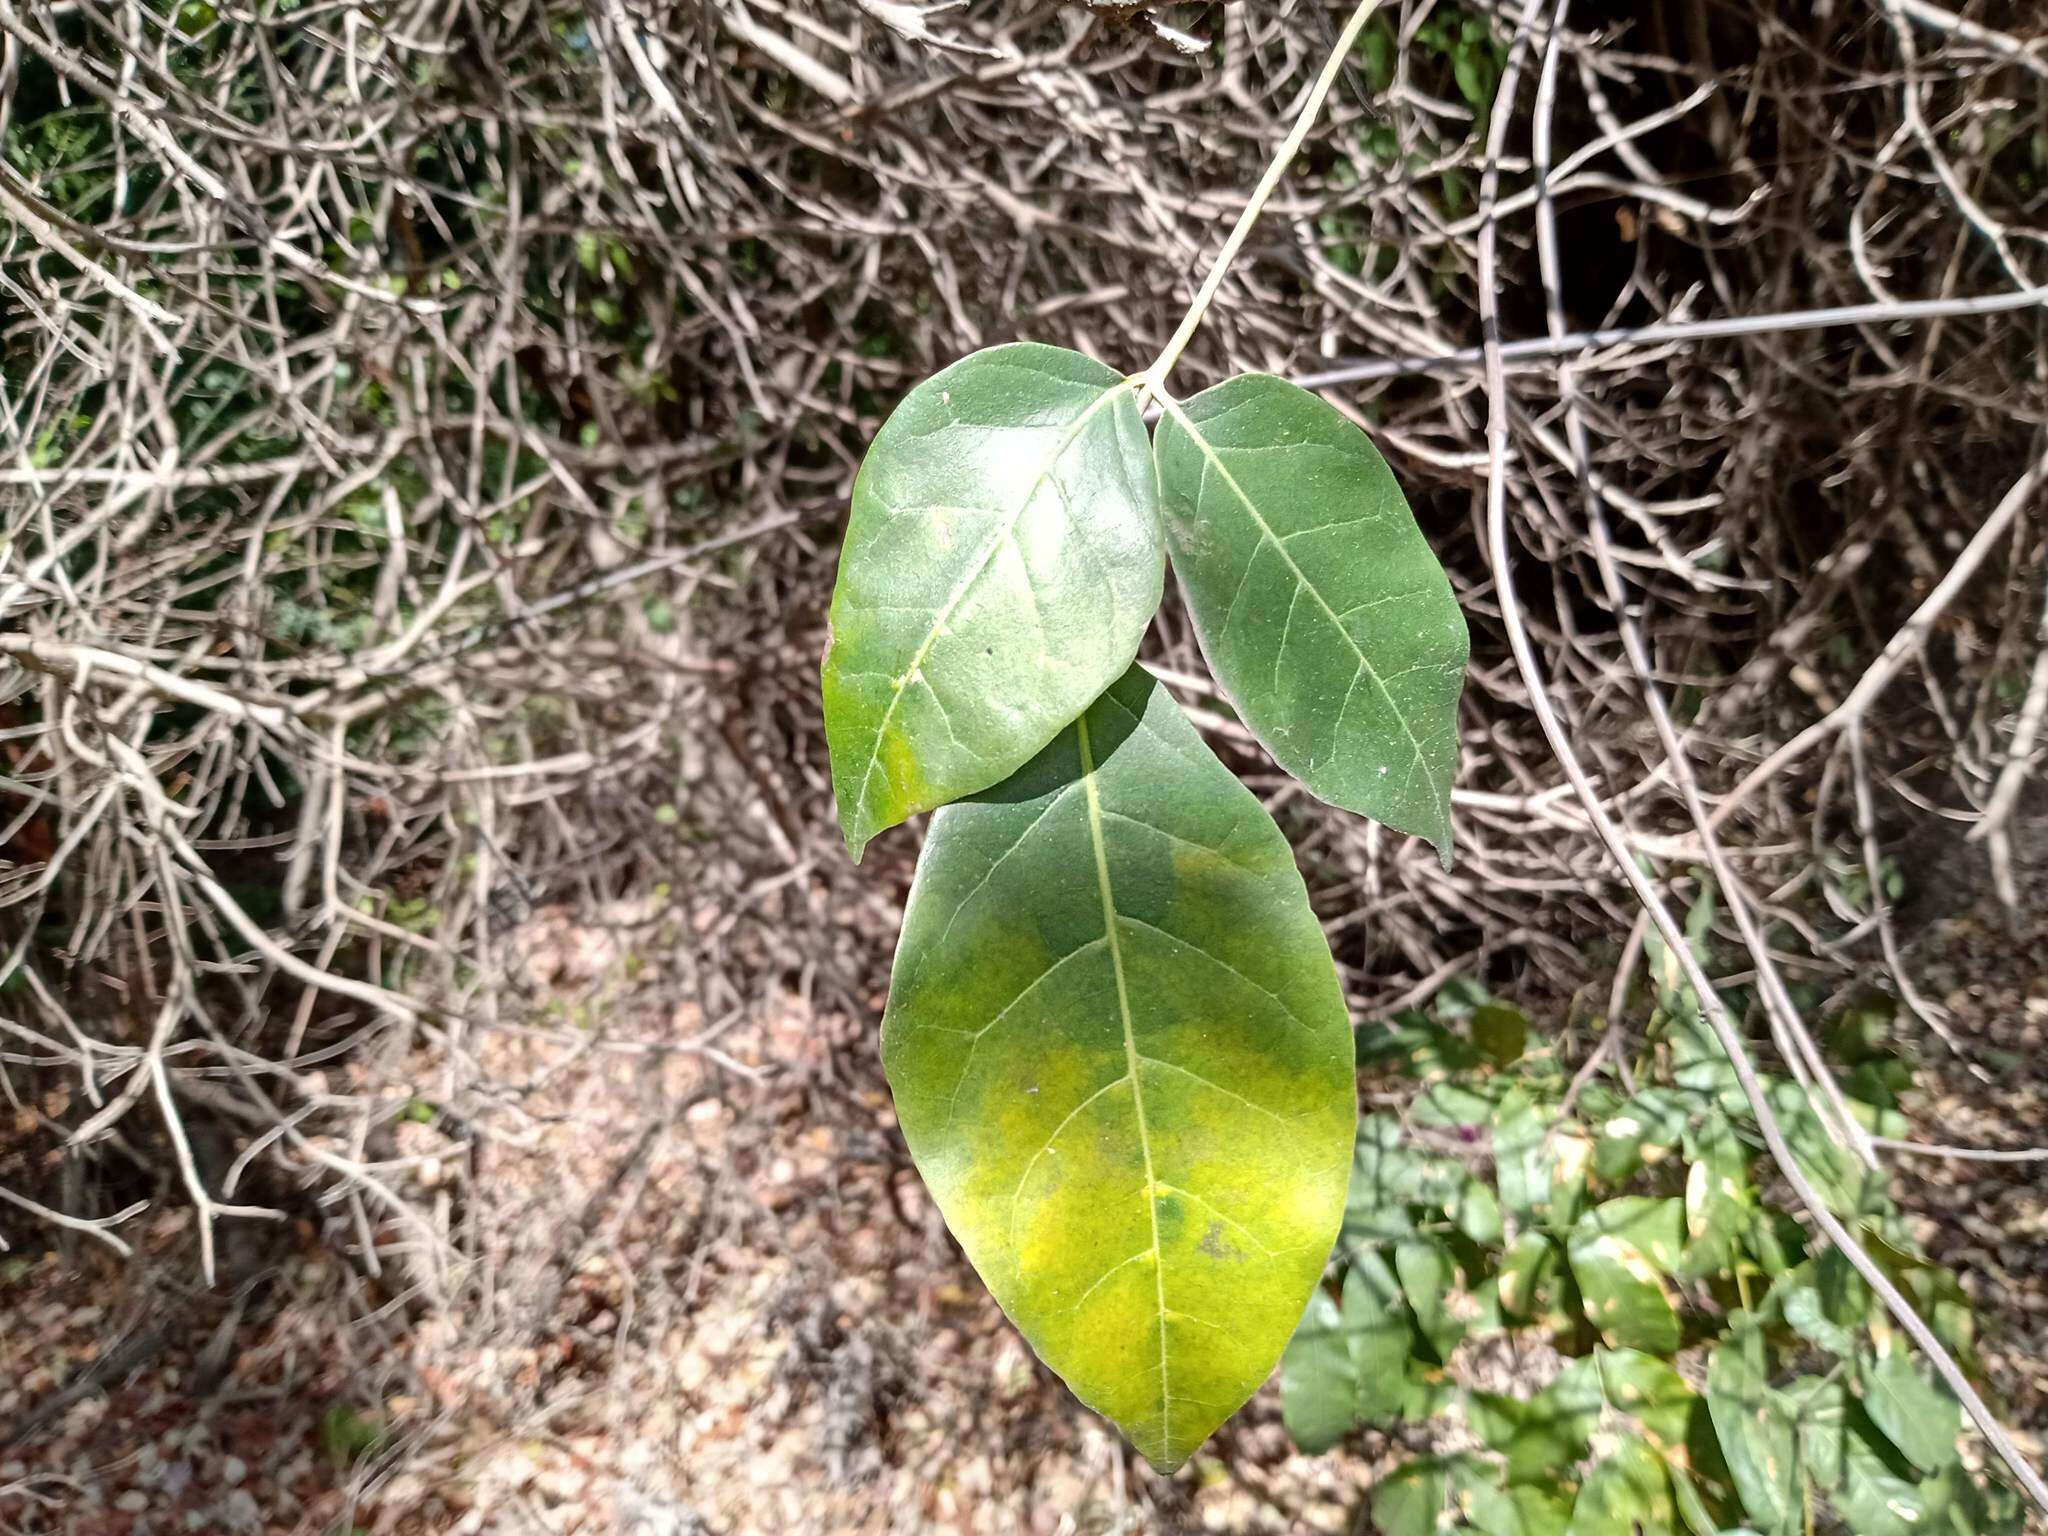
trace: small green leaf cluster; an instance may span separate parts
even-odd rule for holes
[[[1408,88],[1441,102],[1462,102],[1468,115],[1455,118],[1419,112],[1403,134],[1390,118],[1365,117],[1352,131],[1352,146],[1326,170],[1332,186],[1346,190],[1375,175],[1397,178],[1449,220],[1466,216],[1474,206],[1478,183],[1460,146],[1483,139],[1507,51],[1485,15],[1456,4],[1437,4],[1411,32],[1389,15],[1376,15],[1364,28],[1353,55],[1370,99],[1382,100],[1394,85],[1398,67]],[[1317,217],[1327,259],[1342,271],[1385,279],[1400,258],[1400,242],[1379,228],[1362,198],[1356,203],[1344,199]],[[1448,254],[1438,260],[1437,283],[1450,276]]]
[[[1456,1412],[1482,1449],[1411,1461],[1375,1488],[1372,1515],[1386,1536],[1469,1530],[1492,1536],[1677,1536],[1845,1529],[1860,1536],[2020,1531],[2018,1498],[1963,1467],[1960,1406],[1920,1365],[1856,1271],[1777,1203],[1761,1139],[1733,1071],[1666,953],[1651,946],[1658,1000],[1632,1090],[1599,1076],[1574,1095],[1554,1051],[1517,1012],[1463,989],[1395,1020],[1372,1053],[1382,1069],[1423,1084],[1405,1117],[1374,1113],[1361,1121],[1334,1284],[1316,1292],[1282,1363],[1284,1420],[1303,1450],[1326,1450],[1361,1424],[1386,1428]],[[1921,1256],[1881,1184],[1829,1138],[1818,1111],[1795,1083],[1772,1081],[1768,1094],[1803,1169],[1973,1376],[1978,1374],[1971,1309],[1953,1273]],[[1846,1081],[1853,1116],[1888,1135],[1902,1131],[1892,1097],[1907,1069],[1882,1047],[1883,1014],[1852,1009],[1832,1042],[1857,1060]],[[1540,1391],[1483,1390],[1485,1360],[1562,1360]]]
[[[881,1045],[907,1144],[955,1237],[1040,1356],[1160,1468],[1175,1467],[1269,1375],[1322,1271],[1341,1222],[1356,1113],[1353,1037],[1329,950],[1284,836],[1258,801],[1210,752],[1176,704],[1134,660],[1173,565],[1217,686],[1272,756],[1318,796],[1450,849],[1450,792],[1467,636],[1448,584],[1385,462],[1359,428],[1319,397],[1267,375],[1236,378],[1184,402],[1077,353],[1023,342],[978,352],[914,388],[881,428],[859,472],[831,613],[821,687],[839,817],[851,851],[916,813],[936,809],[905,913]],[[1141,413],[1147,396],[1164,412],[1154,437]]]

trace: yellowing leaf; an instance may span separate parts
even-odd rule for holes
[[[883,1032],[884,1060],[909,1148],[949,1225],[996,1297],[1048,1365],[1160,1468],[1176,1467],[1266,1378],[1304,1311],[1342,1220],[1356,1118],[1353,1045],[1331,957],[1285,840],[1253,796],[1213,758],[1163,689],[1135,667],[1013,779],[935,816],[909,900]]]

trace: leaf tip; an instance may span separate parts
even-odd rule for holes
[[[858,865],[862,860],[866,846],[871,842],[874,832],[858,825],[856,818],[842,816],[841,823],[842,835],[852,863]]]
[[[1187,1450],[1177,1451],[1165,1447],[1156,1451],[1137,1446],[1133,1445],[1153,1471],[1163,1477],[1173,1477],[1187,1462],[1192,1452]]]

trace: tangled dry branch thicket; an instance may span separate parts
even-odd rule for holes
[[[520,956],[537,911],[634,914],[620,940],[671,952],[699,1032],[665,1043],[729,1087],[747,1074],[717,1037],[783,987],[855,1020],[873,1017],[892,882],[852,879],[832,829],[813,682],[837,527],[862,445],[904,387],[971,348],[1025,336],[1141,367],[1171,330],[1336,34],[1324,6],[781,4],[781,0],[0,2],[0,1078],[13,1128],[0,1149],[0,1239],[94,1243],[124,1255],[145,1207],[190,1208],[205,1270],[235,1272],[232,1235],[291,1212],[430,1309],[473,1301],[488,1251],[471,1204],[420,1199],[391,1132],[423,1095],[460,1127],[472,1181],[487,1147],[533,1128],[480,1049],[495,1033],[576,1033],[545,1013]],[[1647,925],[1544,743],[1502,610],[1519,610],[1563,732],[1653,882],[1689,894],[1710,870],[1789,1071],[1825,1087],[1829,1073],[1799,1021],[1876,978],[1964,1059],[1972,1048],[1915,981],[1898,902],[1924,917],[1989,879],[2008,905],[2037,901],[2048,848],[2037,790],[2047,713],[2048,41],[2021,1],[1518,7],[1411,0],[1384,8],[1185,357],[1186,380],[1261,369],[1312,383],[1372,431],[1407,484],[1473,625],[1457,866],[1289,792],[1216,699],[1187,626],[1170,607],[1145,654],[1290,829],[1362,1020],[1466,975],[1589,1002],[1588,1050],[1613,1049]],[[1483,325],[1497,292],[1505,446],[1490,478]],[[1488,480],[1501,490],[1514,585],[1500,589],[1483,530]],[[1516,42],[1541,49],[1539,89],[1495,102]],[[910,848],[872,855],[901,892]]]

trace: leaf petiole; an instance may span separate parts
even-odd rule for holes
[[[1251,194],[1186,314],[1158,357],[1141,377],[1140,406],[1148,394],[1163,396],[1164,386],[1184,349],[1199,326],[1252,227],[1310,130],[1367,20],[1377,8],[1379,0],[1360,0],[1302,105],[1289,132]]]

